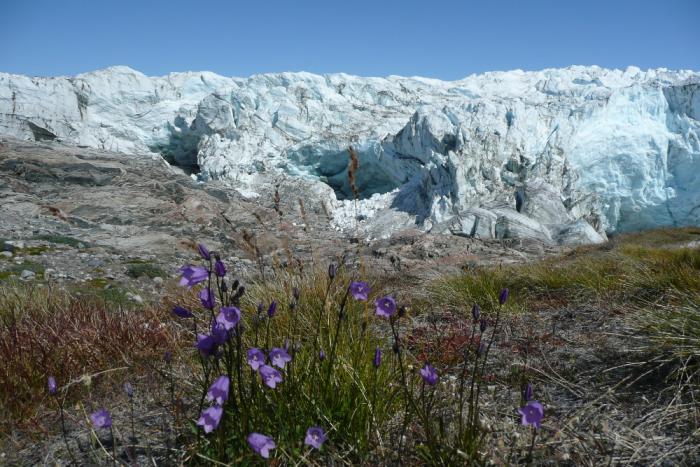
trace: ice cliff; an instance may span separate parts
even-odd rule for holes
[[[0,73],[0,134],[35,140],[58,139],[71,144],[139,154],[160,154],[171,163],[195,172],[200,179],[222,179],[249,196],[284,179],[302,178],[326,202],[339,228],[359,228],[368,236],[381,236],[403,226],[416,225],[430,231],[488,238],[533,238],[552,243],[587,243],[604,241],[606,233],[652,227],[700,224],[700,72],[637,69],[615,70],[578,66],[534,72],[517,71],[488,73],[450,82],[414,77],[367,78],[338,74],[285,73],[257,75],[247,78],[227,78],[211,73],[178,73],[152,78],[126,67],[115,67],[70,77],[40,78]],[[348,182],[348,146],[354,146],[361,162],[356,181],[360,200],[355,204]]]

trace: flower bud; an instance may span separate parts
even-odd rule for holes
[[[226,275],[227,270],[224,264],[221,260],[217,259],[215,262],[214,267],[215,274],[219,277],[222,278]]]
[[[499,301],[500,305],[504,305],[507,300],[509,296],[509,289],[507,288],[503,288],[499,296]]]
[[[332,262],[329,266],[328,271],[328,275],[331,280],[335,278],[337,274],[337,266],[333,263]]]
[[[208,250],[206,246],[200,243],[199,245],[198,243],[198,249],[200,256],[204,259],[208,261],[211,259],[211,255],[209,250]]]
[[[56,380],[53,376],[49,376],[48,379],[47,385],[49,394],[53,396],[57,394],[57,385]]]
[[[481,318],[480,323],[480,332],[483,333],[487,328],[487,323],[485,318]]]
[[[480,308],[476,302],[473,306],[471,311],[472,315],[473,318],[475,322],[479,320],[480,316]]]
[[[373,365],[376,369],[380,366],[382,357],[382,353],[380,348],[378,345],[376,348],[374,357],[373,361]]]
[[[268,317],[271,318],[276,314],[277,307],[277,303],[274,299],[270,304],[267,311]]]

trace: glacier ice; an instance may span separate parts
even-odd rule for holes
[[[67,143],[130,153],[156,154],[197,174],[201,180],[222,179],[250,197],[284,177],[305,179],[328,206],[338,228],[362,229],[366,236],[385,236],[397,228],[413,225],[432,231],[487,238],[534,238],[546,242],[567,244],[603,242],[607,233],[661,226],[700,224],[700,73],[691,71],[643,70],[633,67],[620,70],[576,66],[533,72],[515,71],[486,73],[451,82],[415,77],[364,78],[342,74],[278,73],[231,79],[207,72],[174,73],[161,77],[148,77],[127,67],[115,67],[70,77],[40,78],[0,73],[0,134],[36,140],[58,139]],[[361,199],[354,203],[347,178],[348,147],[353,145],[361,161],[357,181]]]

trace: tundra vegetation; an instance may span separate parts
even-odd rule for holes
[[[232,277],[220,255],[199,244],[190,264],[183,265],[161,299],[138,304],[52,286],[51,281],[26,283],[5,277],[0,284],[0,423],[3,455],[12,462],[29,462],[19,454],[29,439],[44,446],[43,458],[64,464],[257,465],[268,461],[278,464],[372,464],[441,465],[498,463],[596,465],[600,463],[693,464],[700,460],[699,394],[700,330],[700,228],[658,230],[616,237],[604,245],[579,247],[537,262],[465,270],[464,274],[436,277],[419,284],[404,284],[399,277],[373,276],[371,266],[347,259],[304,269],[280,266],[271,274],[245,279]]]

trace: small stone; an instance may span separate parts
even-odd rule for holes
[[[8,251],[2,251],[1,253],[0,251],[0,255],[4,257],[11,258],[13,256],[12,252]]]
[[[137,294],[127,293],[127,295],[126,295],[128,299],[135,302],[139,304],[142,304],[143,302],[143,298],[139,295]]]
[[[32,280],[34,279],[36,275],[33,271],[27,270],[23,270],[21,273],[20,278],[23,280]]]
[[[164,282],[163,278],[159,277],[153,277],[152,282],[157,286],[162,286]]]
[[[4,243],[5,247],[3,249],[7,251],[14,251],[20,249],[24,249],[26,245],[25,246],[25,242],[21,241],[7,241]]]
[[[45,279],[49,279],[53,277],[56,277],[56,270],[51,268],[47,268],[44,272],[44,275]]]

